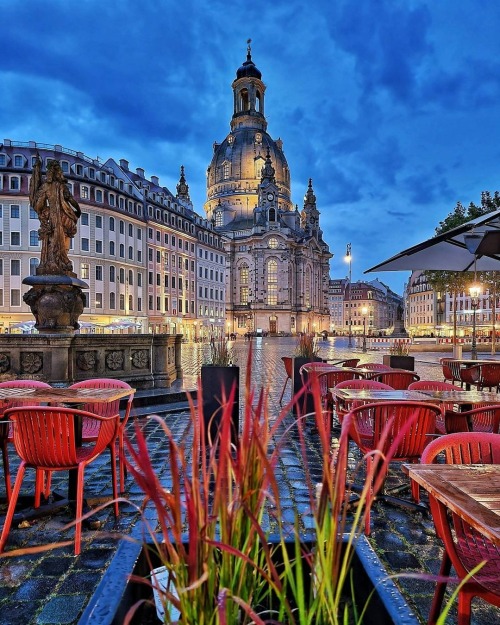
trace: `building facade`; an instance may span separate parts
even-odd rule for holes
[[[330,329],[332,334],[349,335],[361,335],[365,332],[369,336],[400,334],[404,329],[403,320],[403,298],[395,293],[383,283],[377,280],[369,282],[361,281],[349,283],[348,279],[332,279],[329,283]]]
[[[214,143],[214,153],[207,171],[207,199],[205,206],[207,218],[224,238],[228,259],[226,299],[227,328],[232,333],[241,335],[254,332],[270,334],[329,331],[330,322],[328,306],[329,261],[332,256],[322,234],[314,191],[310,179],[301,211],[293,203],[291,197],[291,176],[280,139],[275,140],[268,134],[265,113],[265,87],[261,73],[253,63],[249,46],[246,62],[238,69],[233,84],[233,111],[229,134],[219,143]]]
[[[29,201],[29,184],[36,153],[40,155],[45,173],[48,161],[59,160],[71,192],[79,204],[82,212],[77,233],[71,244],[70,255],[75,273],[88,284],[85,309],[80,319],[81,333],[140,332],[184,334],[189,340],[224,331],[226,257],[221,237],[207,220],[194,212],[182,167],[176,195],[161,185],[157,177],[146,178],[144,170],[131,171],[127,160],[102,162],[58,145],[53,146],[4,140],[0,147],[0,326],[2,332],[28,332],[34,327],[33,317],[22,297],[29,287],[21,282],[26,276],[35,275],[40,256],[38,236],[39,220]]]

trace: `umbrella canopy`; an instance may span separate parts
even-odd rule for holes
[[[378,271],[431,270],[456,271],[474,271],[474,258],[476,257],[476,271],[487,271],[500,270],[500,209],[465,223],[458,227],[436,236],[407,249],[369,269],[363,273]]]

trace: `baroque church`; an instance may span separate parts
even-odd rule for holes
[[[207,171],[207,199],[205,206],[207,217],[225,240],[228,268],[226,288],[226,308],[227,332],[239,335],[250,333],[288,334],[329,331],[328,291],[330,250],[324,241],[311,178],[305,195],[302,211],[293,203],[291,197],[291,178],[281,139],[274,140],[268,133],[265,112],[265,87],[261,73],[252,60],[249,40],[246,60],[236,73],[233,83],[233,111],[229,133],[221,143],[214,143],[214,153]]]

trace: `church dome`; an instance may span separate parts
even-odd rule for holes
[[[250,52],[247,55],[247,60],[243,64],[243,65],[238,68],[236,75],[237,79],[248,77],[258,78],[259,80],[262,78],[262,74],[255,65],[251,58]]]
[[[279,188],[280,204],[283,208],[291,210],[292,206],[290,199],[290,176],[288,164],[282,148],[281,140],[273,140],[268,133],[257,128],[243,126],[245,127],[234,129],[220,144],[215,144],[213,156],[207,171],[207,212],[216,205],[219,199],[223,203],[230,204],[241,217],[250,216],[257,203],[258,188],[262,180],[262,169],[265,165],[266,157],[268,150],[272,165],[275,170],[275,181]]]

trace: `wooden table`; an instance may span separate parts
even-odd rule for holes
[[[500,403],[500,394],[498,393],[483,391],[443,391],[421,390],[388,390],[366,389],[338,389],[334,388],[329,389],[334,396],[346,401],[362,401],[366,402],[377,401],[424,401],[438,403],[452,403],[464,405],[472,405],[480,403]]]
[[[438,500],[494,543],[500,547],[500,465],[447,465],[433,464],[425,465],[405,464],[404,469],[411,478]]]
[[[73,388],[68,387],[66,388],[0,388],[0,401],[14,401],[29,405],[30,400],[34,403],[65,404],[76,404],[83,405],[89,403],[109,403],[127,396],[136,389],[119,388],[113,389]]]

